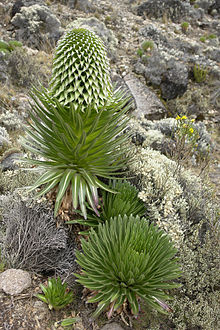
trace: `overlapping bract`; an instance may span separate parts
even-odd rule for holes
[[[63,38],[59,42],[55,54],[53,64],[52,79],[50,84],[51,90],[51,94],[58,99],[59,102],[64,105],[71,105],[77,110],[79,103],[81,106],[81,110],[84,112],[87,106],[93,104],[93,106],[97,111],[100,106],[104,106],[112,98],[112,86],[110,78],[110,69],[105,47],[101,39],[92,32],[82,28],[74,29],[65,34]]]
[[[179,285],[170,281],[178,278],[181,272],[175,258],[176,250],[165,233],[143,218],[130,216],[119,216],[107,221],[104,225],[100,224],[98,228],[98,232],[91,230],[89,240],[82,239],[82,246],[83,252],[76,251],[77,262],[83,269],[83,274],[75,274],[81,284],[94,292],[93,296],[87,301],[92,303],[99,302],[97,309],[94,314],[94,317],[98,316],[102,311],[111,305],[113,310],[117,310],[126,300],[129,304],[134,315],[138,314],[139,310],[138,299],[142,298],[152,307],[163,313],[162,301],[170,297],[162,290],[178,287]]]
[[[39,91],[35,89],[32,97],[35,103],[32,107],[30,115],[32,122],[30,126],[33,129],[27,129],[28,138],[24,139],[23,143],[27,149],[44,158],[40,160],[32,159],[27,159],[28,163],[36,165],[44,170],[43,174],[32,187],[32,190],[44,184],[46,186],[37,194],[41,196],[57,186],[55,207],[54,211],[56,215],[63,199],[72,194],[72,205],[75,210],[79,204],[84,217],[86,218],[86,208],[85,203],[86,199],[97,215],[98,196],[97,189],[98,187],[111,191],[111,189],[100,181],[98,177],[105,178],[111,178],[119,174],[119,171],[125,166],[126,160],[123,156],[125,149],[124,144],[128,137],[128,134],[121,134],[126,127],[128,119],[124,115],[127,110],[127,100],[118,95],[117,98],[122,100],[114,104],[101,110],[97,113],[92,107],[88,107],[86,112],[82,112],[80,105],[76,110],[71,104],[69,108],[61,105],[60,102],[48,96],[47,91]]]
[[[96,228],[100,223],[104,223],[111,218],[116,216],[131,215],[135,216],[138,215],[141,217],[145,214],[146,211],[145,206],[143,201],[138,198],[138,191],[135,186],[134,186],[127,181],[118,180],[114,180],[109,183],[109,188],[117,193],[113,195],[110,191],[102,190],[101,194],[102,203],[99,211],[100,215],[99,218],[91,209],[88,213],[87,219],[79,219],[66,222],[68,224],[80,223],[80,224]]]

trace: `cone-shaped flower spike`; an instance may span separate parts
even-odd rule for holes
[[[72,104],[76,109],[80,103],[82,112],[88,105],[92,105],[96,110],[101,106],[105,105],[107,101],[110,101],[112,94],[112,86],[109,73],[110,69],[105,47],[101,39],[92,32],[86,29],[78,28],[66,33],[58,44],[55,54],[53,64],[52,79],[50,85],[52,94],[62,105],[68,105]]]

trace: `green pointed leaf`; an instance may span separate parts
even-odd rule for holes
[[[60,205],[62,201],[64,195],[70,183],[72,177],[74,173],[70,170],[66,170],[63,175],[58,188],[58,193],[56,199],[54,211],[55,216],[56,215],[58,211]]]

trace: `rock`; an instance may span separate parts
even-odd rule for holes
[[[91,30],[97,34],[103,41],[107,49],[108,54],[113,60],[116,59],[116,48],[118,44],[118,41],[114,34],[111,30],[107,28],[105,24],[96,18],[94,17],[90,17],[88,18],[80,18],[69,24],[67,27],[68,30],[78,27],[83,27]]]
[[[140,29],[140,35],[141,35],[147,39],[152,40],[157,46],[160,45],[163,47],[170,47],[170,45],[167,36],[160,30],[159,30],[157,26],[153,24],[147,24]]]
[[[13,170],[18,169],[18,164],[17,166],[16,161],[20,159],[22,156],[22,154],[17,152],[13,152],[15,153],[11,153],[5,157],[3,157],[3,161],[2,159],[0,163],[0,168],[3,172],[9,170]]]
[[[68,2],[69,7],[73,9],[77,9],[84,12],[88,13],[89,12],[94,12],[96,9],[93,4],[93,1],[89,0],[69,0],[69,4]]]
[[[29,273],[25,271],[18,269],[9,269],[0,274],[0,289],[4,291],[6,293],[12,295],[17,295],[19,294],[31,286],[31,277]]]
[[[61,36],[63,32],[60,21],[56,17],[49,9],[49,8],[44,5],[35,4],[28,7],[21,7],[20,12],[13,17],[11,21],[12,25],[15,27],[16,31],[15,30],[16,39],[26,43],[30,47],[40,49],[44,42],[48,42],[55,43]]]
[[[174,62],[172,59],[169,64],[168,69],[165,73],[162,79],[162,83],[160,84],[161,92],[161,96],[166,100],[174,99],[175,98],[184,94],[187,89],[188,81],[188,71],[186,66],[178,62]]]
[[[132,113],[137,117],[139,117],[144,116],[144,117],[152,120],[155,119],[159,119],[163,118],[166,112],[166,109],[156,95],[144,84],[135,77],[136,76],[130,75],[128,75],[124,77],[125,82],[129,89],[135,101],[136,105],[136,110]]]
[[[158,52],[154,51],[150,57],[148,58],[147,63],[143,64],[140,60],[136,63],[134,68],[136,73],[138,74],[142,74],[146,79],[146,80],[154,86],[160,86],[161,82],[162,82],[162,78],[167,69],[166,68],[166,61]]]
[[[135,68],[135,72],[142,75],[146,78],[147,82],[151,83],[152,85],[161,88],[161,94],[164,99],[167,100],[175,98],[178,96],[182,96],[187,89],[188,81],[188,70],[186,66],[173,58],[172,57],[168,60],[155,51],[147,60],[146,64],[144,64],[140,61],[136,63]]]
[[[15,13],[20,13],[21,9],[24,5],[24,2],[21,0],[17,0],[13,5],[12,10],[11,8],[11,12],[10,15],[11,13],[11,18],[15,16],[17,14]]]
[[[10,11],[11,18],[15,16],[17,14],[15,13],[19,13],[21,12],[21,8],[23,7],[27,7],[37,4],[44,4],[43,0],[16,0],[13,5],[11,9],[11,13]]]
[[[0,4],[0,15],[6,14],[5,13],[5,7],[1,2]]]
[[[217,13],[220,13],[220,0],[198,0],[197,2],[198,6],[205,10],[206,13],[211,14],[212,14],[213,10],[216,10]]]
[[[8,80],[7,66],[8,66],[5,56],[1,51],[0,54],[0,82],[3,84],[5,84]]]
[[[113,322],[108,324],[107,324],[100,329],[103,330],[122,330],[125,329],[121,327],[121,325],[115,322]]]
[[[9,136],[6,129],[4,127],[0,127],[0,152],[2,148],[3,150],[3,147],[8,145],[9,143]]]
[[[190,9],[190,5],[180,0],[149,0],[142,3],[142,4],[137,7],[137,14],[140,16],[146,16],[149,18],[153,17],[157,19],[161,18],[165,15],[174,22],[180,22],[184,17],[188,16]]]

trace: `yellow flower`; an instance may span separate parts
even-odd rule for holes
[[[178,120],[182,118],[178,115],[175,119]]]
[[[187,116],[184,115],[184,117],[183,115],[181,119],[187,119]]]
[[[195,120],[196,119],[192,119],[191,122],[194,122]]]
[[[194,132],[193,128],[191,128],[189,129],[190,133],[193,133]]]
[[[187,124],[183,124],[183,126],[181,127],[186,128],[187,126]]]

